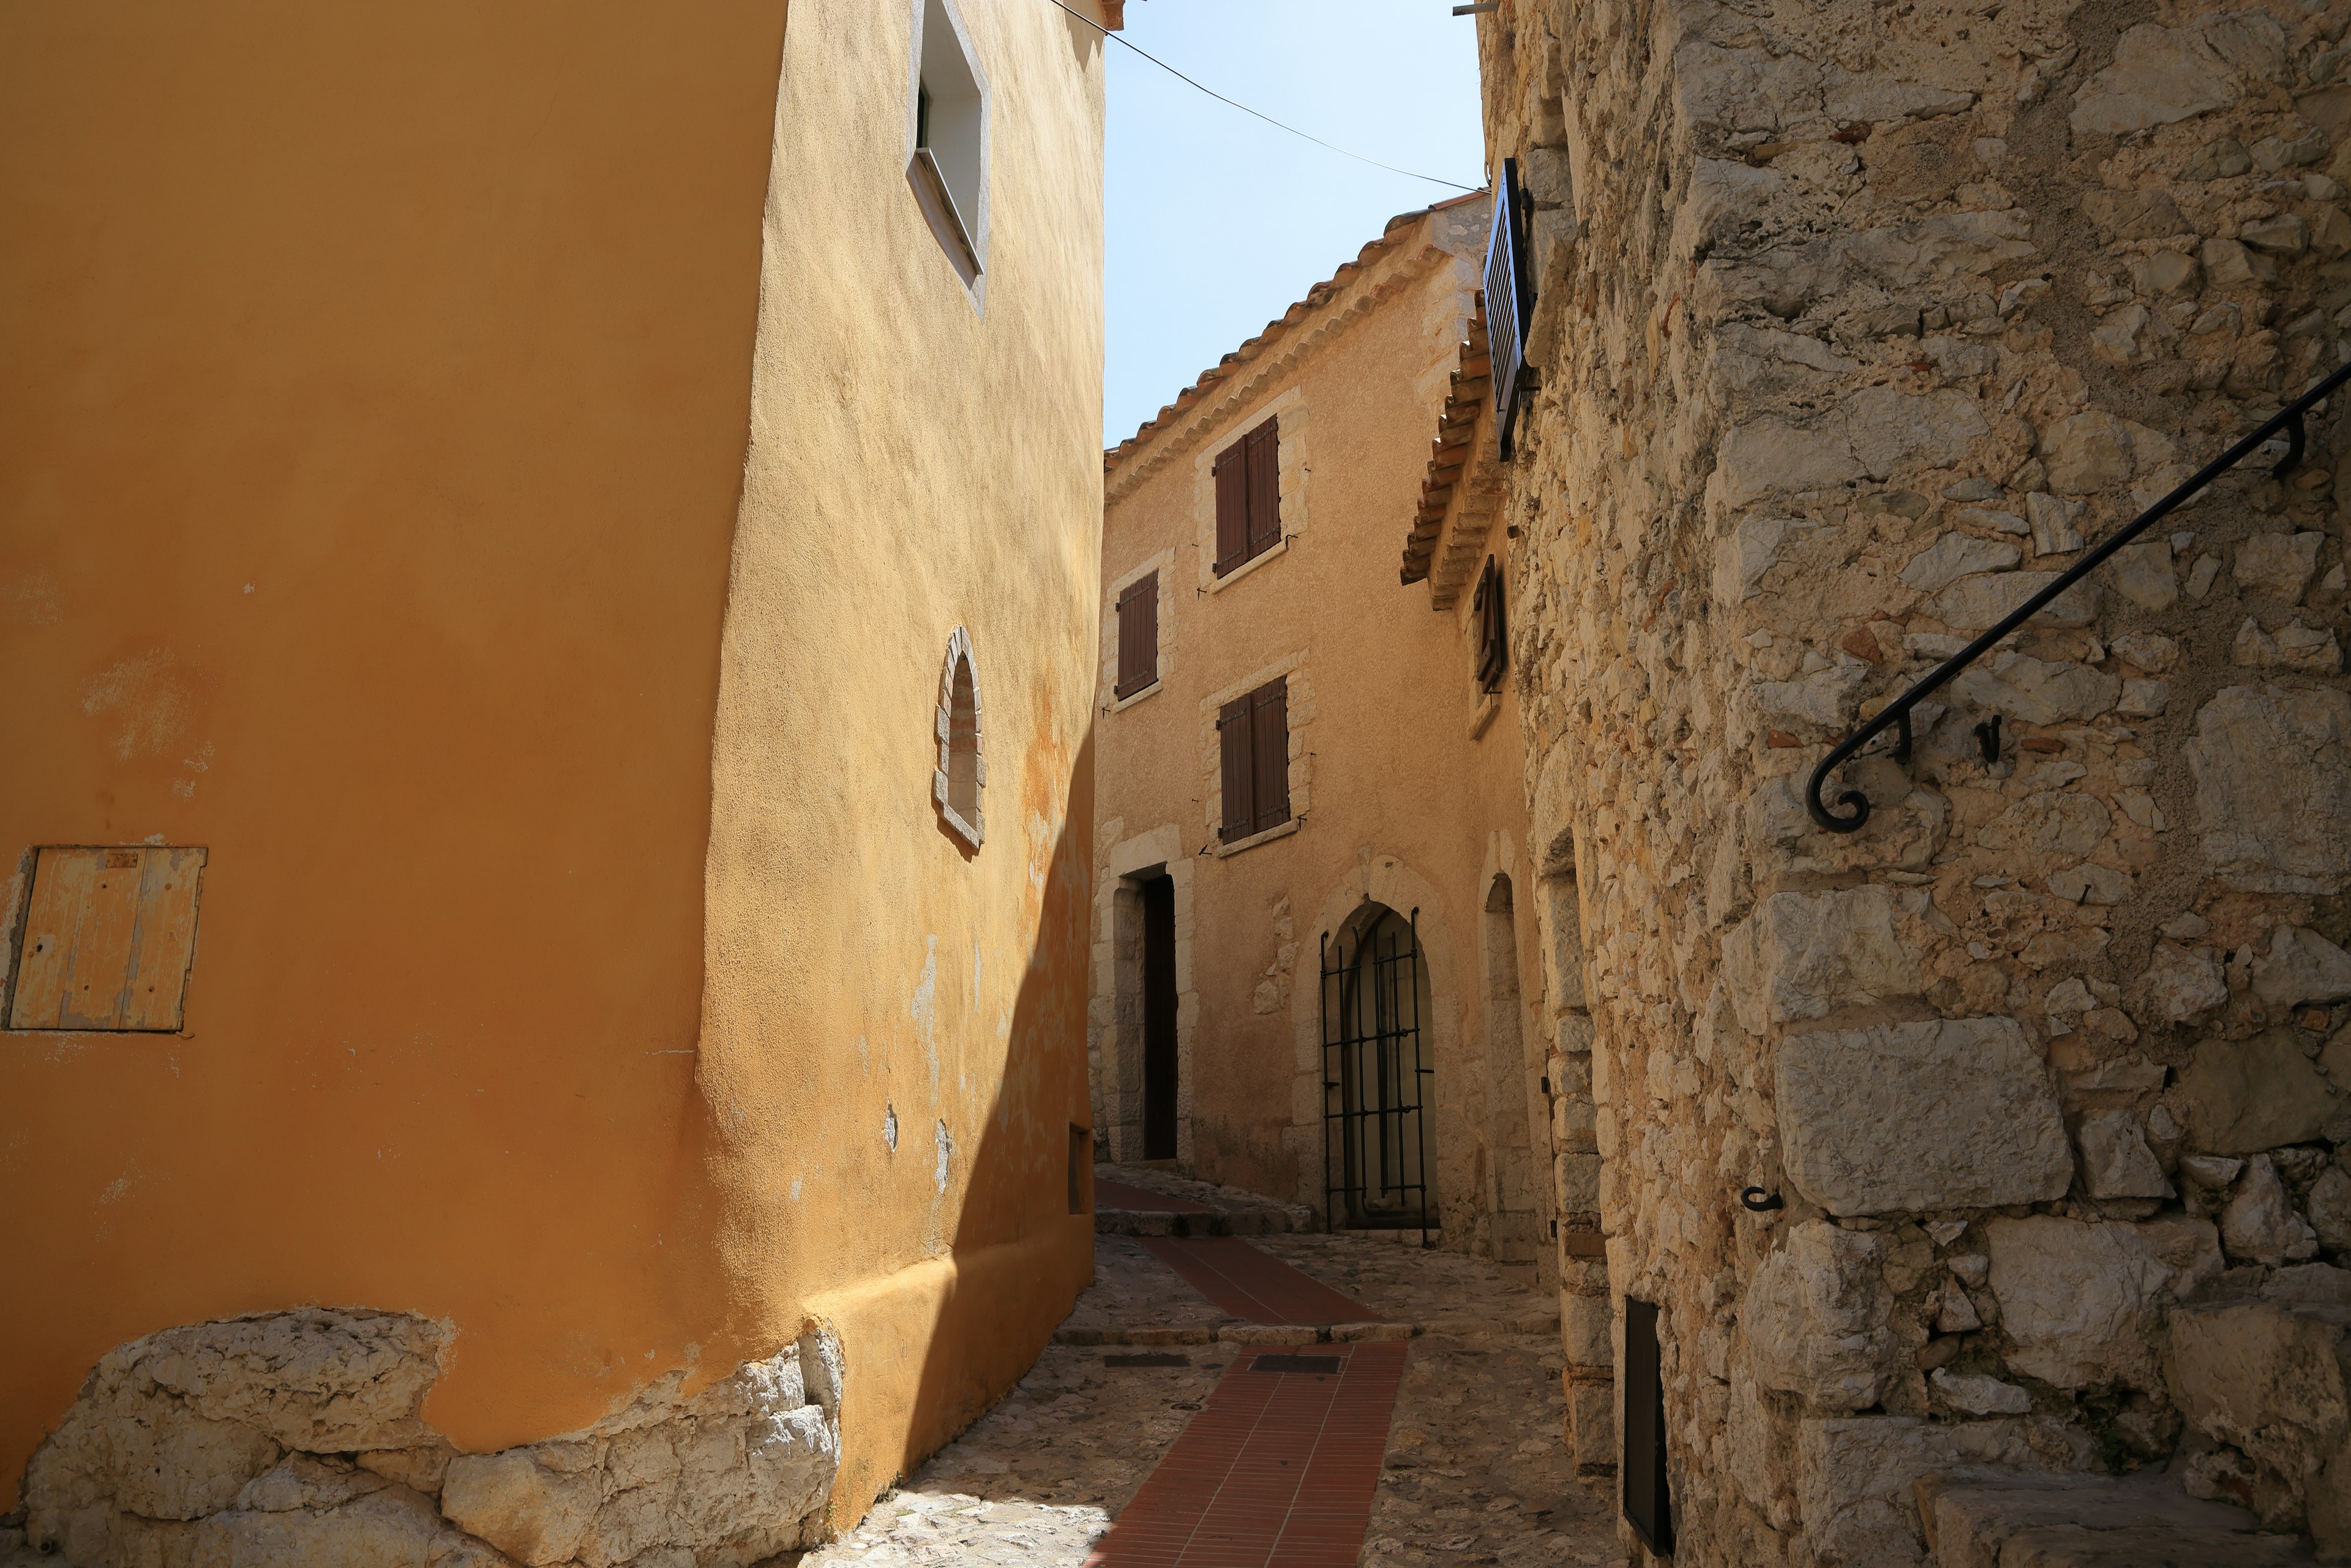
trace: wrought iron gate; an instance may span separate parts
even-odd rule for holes
[[[1326,1212],[1332,1227],[1422,1230],[1424,1245],[1437,1219],[1432,1211],[1425,1122],[1434,1069],[1426,1060],[1421,1015],[1422,967],[1416,943],[1416,908],[1407,920],[1388,910],[1335,943],[1327,933],[1321,942],[1321,1006],[1323,1049]]]

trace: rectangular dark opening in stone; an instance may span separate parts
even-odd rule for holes
[[[1144,1353],[1106,1354],[1102,1360],[1106,1367],[1172,1367],[1191,1365],[1187,1355],[1162,1351]]]
[[[1623,1371],[1622,1465],[1624,1516],[1652,1553],[1670,1556],[1674,1544],[1667,1462],[1661,1357],[1656,1305],[1627,1298],[1625,1303],[1625,1362]]]
[[[1259,1354],[1250,1364],[1249,1369],[1257,1372],[1326,1375],[1336,1375],[1341,1371],[1342,1360],[1336,1356],[1286,1354]]]

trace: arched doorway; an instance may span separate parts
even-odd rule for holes
[[[1321,946],[1324,1101],[1326,1210],[1332,1223],[1354,1228],[1430,1229],[1437,1224],[1429,1111],[1434,1103],[1434,1066],[1426,1030],[1431,1015],[1428,977],[1417,941],[1416,916],[1368,902]]]

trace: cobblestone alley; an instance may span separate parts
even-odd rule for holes
[[[1169,1235],[1100,1234],[1094,1282],[1019,1387],[878,1505],[857,1531],[808,1556],[804,1565],[972,1563],[1165,1568],[1208,1563],[1296,1565],[1462,1563],[1619,1565],[1609,1477],[1577,1479],[1561,1435],[1564,1413],[1555,1313],[1533,1290],[1533,1270],[1354,1234],[1174,1235],[1212,1217],[1163,1176],[1164,1194],[1098,1179],[1106,1226]],[[1247,1210],[1213,1228],[1252,1229]]]

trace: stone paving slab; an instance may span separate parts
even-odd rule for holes
[[[1334,1338],[1345,1330],[1232,1322],[1129,1238],[1099,1237],[1097,1278],[1070,1318],[1103,1332],[1198,1334],[1196,1343],[1052,1345],[1014,1391],[876,1507],[855,1531],[805,1558],[806,1568],[1014,1563],[1023,1568],[1080,1568],[1243,1349],[1238,1340],[1303,1344]],[[1613,1481],[1579,1482],[1564,1443],[1560,1346],[1546,1334],[1415,1337],[1408,1347],[1361,1559],[1370,1568],[1445,1563],[1624,1568],[1614,1529]],[[1456,1291],[1479,1261],[1342,1236],[1324,1257],[1323,1281],[1363,1300],[1409,1303]],[[1108,1363],[1126,1356],[1182,1357],[1183,1365],[1119,1366]],[[1507,1301],[1506,1279],[1497,1270],[1482,1288],[1489,1301]],[[1410,1324],[1370,1324],[1363,1334],[1409,1333]],[[1386,1255],[1345,1269],[1358,1250]],[[1437,1285],[1416,1283],[1414,1270],[1429,1270]]]
[[[1253,1238],[1246,1244],[1291,1265],[1367,1308],[1378,1321],[1311,1326],[1249,1322],[1228,1313],[1186,1281],[1141,1239],[1108,1235],[1097,1237],[1095,1281],[1055,1335],[1055,1343],[1078,1345],[1332,1343],[1421,1334],[1542,1333],[1557,1331],[1557,1303],[1532,1288],[1531,1270],[1513,1270],[1484,1260],[1353,1236],[1287,1235]]]
[[[1423,1333],[1541,1332],[1557,1325],[1558,1301],[1538,1290],[1533,1265],[1509,1266],[1459,1253],[1400,1245],[1391,1239],[1343,1232],[1266,1236],[1253,1239],[1250,1244],[1369,1307],[1383,1320],[1416,1323]]]
[[[1314,1212],[1308,1207],[1217,1184],[1189,1179],[1154,1166],[1100,1165],[1096,1166],[1097,1229],[1127,1234],[1262,1234],[1310,1230],[1316,1223]],[[1101,1196],[1106,1183],[1114,1197],[1119,1186],[1141,1189],[1168,1198],[1201,1206],[1213,1212],[1216,1225],[1191,1230],[1168,1228],[1171,1220],[1165,1215],[1122,1208]]]
[[[1184,1343],[1183,1339],[1128,1340],[1119,1334],[1138,1330],[1201,1330],[1194,1343],[1208,1343],[1229,1316],[1186,1281],[1134,1238],[1114,1235],[1096,1236],[1094,1280],[1063,1323],[1058,1341],[1070,1343]]]
[[[1562,1438],[1566,1415],[1560,1377],[1565,1363],[1555,1336],[1496,1335],[1469,1338],[1421,1337],[1410,1348],[1362,1562],[1373,1568],[1408,1568],[1426,1563],[1573,1564],[1622,1568],[1627,1559],[1614,1538],[1614,1478],[1593,1483],[1574,1478],[1573,1454]]]

